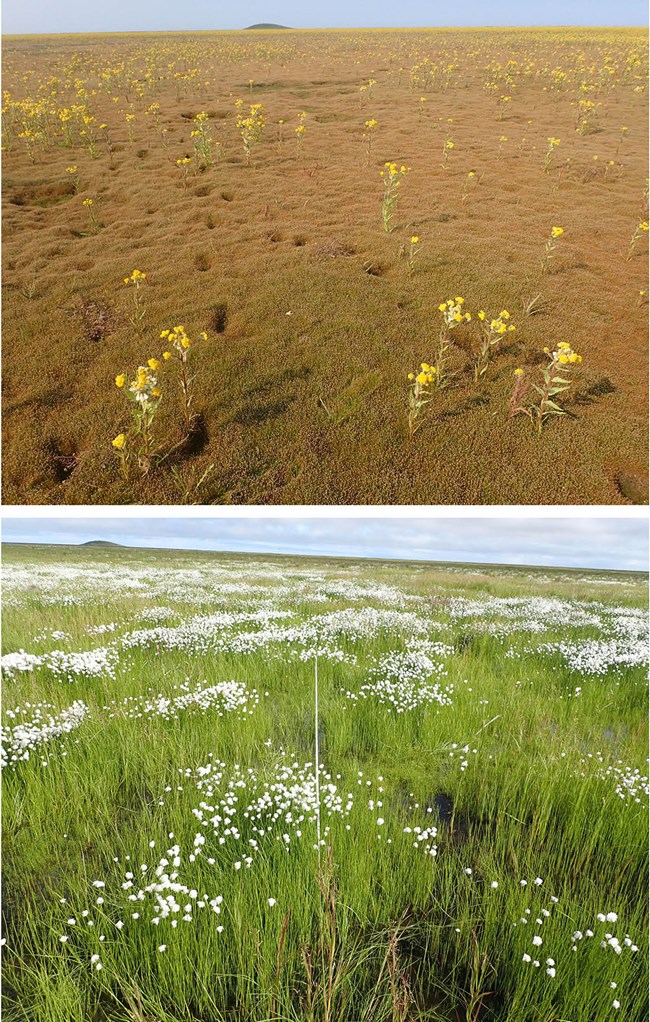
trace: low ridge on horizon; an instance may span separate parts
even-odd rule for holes
[[[520,563],[472,560],[454,560],[435,558],[410,558],[402,556],[341,553],[322,553],[261,550],[256,551],[215,548],[164,547],[142,546],[132,543],[122,543],[98,539],[74,542],[33,541],[1,539],[0,547],[15,546],[31,546],[76,549],[91,548],[116,549],[149,553],[247,556],[265,558],[325,560],[330,561],[348,560],[358,562],[384,562],[438,566],[460,566],[490,570],[506,569],[544,571],[586,572],[596,574],[635,575],[647,576],[645,569],[593,567],[582,565],[538,564],[530,562]]]

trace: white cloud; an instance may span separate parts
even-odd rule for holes
[[[393,516],[367,514],[356,517],[286,517],[276,513],[254,517],[148,517],[14,518],[5,513],[3,524],[4,541],[78,543],[93,539],[104,539],[132,546],[364,557],[607,568],[622,570],[647,570],[648,561],[648,527],[646,519],[617,517],[534,517],[491,516],[450,518],[443,515]]]

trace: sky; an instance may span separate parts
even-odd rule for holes
[[[237,4],[196,0],[183,4],[173,0],[141,0],[137,3],[115,0],[110,3],[91,4],[82,0],[2,0],[2,31],[7,34],[50,33],[239,29],[260,22],[273,23],[295,28],[340,27],[382,27],[540,25],[647,25],[648,9],[646,0],[547,0],[493,0],[489,4],[476,0],[467,0],[458,6],[421,0],[403,0],[398,4],[384,0],[333,0],[319,4],[305,0],[239,0]]]
[[[286,516],[172,517],[93,517],[45,518],[5,517],[2,523],[2,541],[73,544],[100,539],[135,546],[224,551],[366,557],[611,569],[648,570],[648,522],[641,518],[572,517],[522,518],[500,517],[460,518],[415,516],[313,517]]]

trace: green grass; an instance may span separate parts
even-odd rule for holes
[[[481,622],[498,620],[493,607],[477,618],[453,619],[447,603],[406,603],[427,625],[428,637],[456,649],[444,658],[452,705],[429,703],[397,715],[371,699],[349,701],[341,689],[358,693],[377,657],[413,646],[395,627],[368,637],[338,638],[332,644],[357,658],[354,664],[319,663],[321,761],[344,797],[354,795],[348,816],[322,814],[329,831],[318,865],[313,818],[270,826],[261,836],[240,810],[277,773],[279,762],[314,763],[314,663],[273,656],[278,646],[251,653],[217,652],[204,656],[152,647],[122,651],[114,676],[62,683],[46,669],[4,680],[4,713],[27,702],[49,701],[55,713],[81,698],[91,712],[78,729],[4,772],[4,1010],[10,1022],[186,1022],[287,1020],[484,1022],[593,1022],[613,1016],[639,1022],[648,1015],[645,975],[647,801],[620,800],[613,777],[600,779],[597,772],[618,763],[647,773],[647,687],[641,668],[623,668],[599,678],[580,677],[552,657],[522,651],[541,642],[598,637],[599,626],[561,625],[560,615],[542,636],[514,630],[502,640],[480,631]],[[283,581],[274,605],[293,611],[289,624],[350,607],[383,606],[378,598],[314,600],[317,590],[346,581],[387,584],[413,595],[550,597],[586,601],[598,615],[607,606],[644,607],[646,597],[642,575],[558,571],[163,552],[6,546],[3,652],[86,649],[116,641],[147,606],[170,605],[172,626],[200,613],[255,607]],[[110,703],[146,693],[172,695],[187,678],[191,687],[234,679],[259,692],[259,705],[249,714],[185,711],[174,719],[129,717]],[[152,898],[133,904],[121,884],[145,862],[147,885],[162,855],[176,843],[180,848],[179,882],[209,897],[224,896],[220,914],[194,909],[192,922],[151,924]],[[225,844],[191,812],[205,802],[204,819],[212,819],[238,770],[258,778],[239,792],[239,840],[226,836]],[[116,589],[111,597],[98,581],[95,601],[79,582],[60,584],[60,601],[47,603],[44,576],[59,564],[85,571],[110,568]],[[123,595],[119,581],[137,569],[148,569],[153,582],[173,595]],[[414,846],[404,827],[438,826],[435,859]],[[211,602],[176,584],[192,569],[216,583]],[[211,793],[195,772],[212,760],[226,764]],[[217,592],[218,583],[254,580],[264,588],[255,594]],[[641,946],[638,953],[599,947],[605,931]],[[13,570],[29,565],[34,585],[18,598]],[[250,869],[235,870],[251,837],[260,843]],[[116,633],[89,637],[87,628],[118,621]],[[69,640],[33,640],[45,629],[68,632]],[[189,860],[197,832],[207,837],[202,856]],[[614,911],[619,921],[601,924],[596,915]],[[523,953],[538,954],[540,968],[522,962]],[[292,835],[288,854],[277,839],[286,830]],[[572,933],[595,932],[572,949]],[[80,603],[64,607],[62,599],[76,591]],[[556,977],[546,975],[546,958],[555,959]],[[533,932],[544,937],[538,952],[532,945]],[[99,953],[102,971],[90,962]]]

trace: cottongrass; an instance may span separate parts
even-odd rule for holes
[[[0,767],[5,768],[30,759],[33,753],[40,752],[41,747],[76,730],[86,720],[90,713],[88,706],[80,700],[75,700],[70,706],[57,714],[46,713],[47,709],[54,708],[47,704],[6,710],[6,715],[10,720],[19,721],[11,726],[1,726],[0,731]],[[19,719],[28,713],[32,714],[29,721]]]

